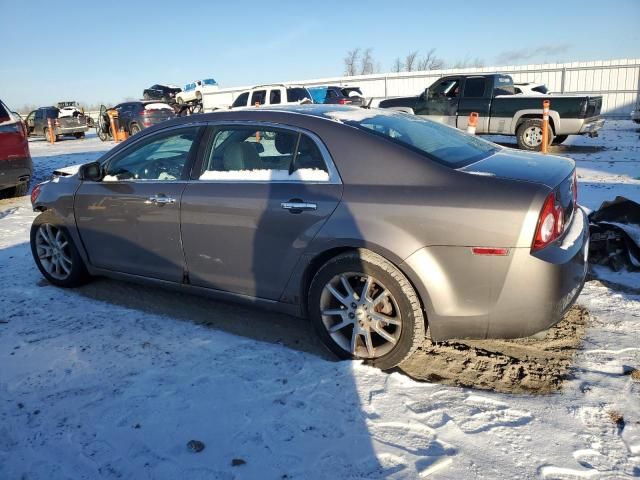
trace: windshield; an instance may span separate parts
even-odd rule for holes
[[[217,82],[213,79],[206,79],[201,82],[205,85],[217,85]]]
[[[492,143],[464,133],[456,129],[432,121],[419,118],[415,116],[398,112],[383,112],[375,110],[365,110],[349,109],[326,112],[326,116],[350,126],[373,133],[418,152],[439,163],[454,168],[461,168],[491,155],[501,148]]]

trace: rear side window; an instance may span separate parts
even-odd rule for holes
[[[292,88],[287,88],[287,102],[299,102],[305,99],[311,100],[311,97],[309,93],[306,88],[298,87]]]
[[[249,93],[245,92],[236,98],[232,105],[232,107],[237,107],[246,106],[247,104]]]
[[[467,78],[465,82],[464,93],[464,97],[469,98],[479,98],[484,97],[485,90],[485,86],[486,82],[484,77],[478,77],[474,78]]]
[[[351,92],[354,92],[361,96],[363,96],[362,91],[357,87],[353,87],[349,88],[343,88],[342,90],[342,94],[347,97],[348,97]]]
[[[266,103],[266,90],[257,90],[252,93],[251,99],[251,103],[250,103],[252,106],[257,104],[262,105]]]
[[[533,91],[543,94],[547,94],[549,91],[545,85],[540,85],[542,86],[539,86],[532,88],[532,92]]]
[[[503,95],[514,95],[515,91],[512,79],[507,76],[498,76],[495,81],[494,92],[493,91],[494,96]]]
[[[271,105],[276,104],[280,104],[281,102],[281,93],[280,89],[275,89],[270,91],[269,102]]]
[[[205,160],[200,180],[261,182],[268,181],[329,181],[329,173],[321,153],[315,142],[305,135],[294,131],[267,127],[259,128],[244,126],[234,126],[232,127],[220,127],[215,133],[210,151]]]

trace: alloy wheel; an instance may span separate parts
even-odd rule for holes
[[[536,125],[532,125],[526,129],[523,133],[523,142],[529,147],[537,147],[541,145],[542,141],[542,128]]]
[[[68,278],[71,273],[73,265],[69,242],[64,233],[61,229],[50,224],[41,224],[36,234],[35,242],[37,255],[42,266],[50,276],[59,280],[64,280]]]
[[[389,290],[373,276],[355,272],[347,272],[334,276],[325,286],[320,297],[320,309],[323,324],[333,341],[344,350],[355,357],[372,359],[383,356],[390,352],[399,341],[402,329],[402,318],[397,302]]]

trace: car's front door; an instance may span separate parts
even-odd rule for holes
[[[425,116],[432,120],[447,124],[455,127],[461,83],[460,78],[454,77],[446,77],[437,82],[426,90],[416,108],[415,114]]]
[[[104,162],[104,178],[100,182],[83,181],[76,194],[74,208],[77,225],[91,265],[107,270],[177,282],[183,280],[184,260],[180,240],[180,201],[198,144],[201,131],[200,127],[173,127],[142,138]]]
[[[213,126],[209,133],[209,149],[203,156],[201,167],[196,170],[183,195],[182,208],[182,234],[184,251],[191,284],[254,297],[276,300],[280,297],[298,259],[337,205],[342,195],[342,184],[325,147],[313,134],[289,128],[253,124]]]

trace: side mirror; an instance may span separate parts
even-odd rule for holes
[[[99,181],[102,179],[102,165],[98,162],[93,162],[91,163],[85,164],[80,167],[78,174],[80,180]]]

